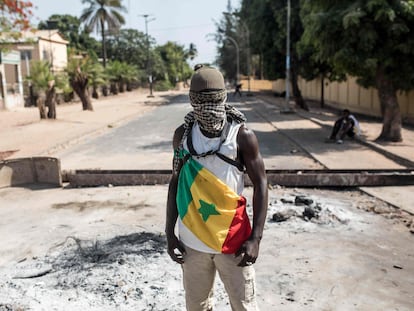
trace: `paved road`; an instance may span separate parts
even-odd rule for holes
[[[182,95],[176,97],[170,102],[159,107],[137,118],[98,137],[92,138],[81,144],[54,154],[61,159],[62,169],[171,169],[171,141],[174,130],[182,121],[184,116],[191,108],[188,102],[188,96]],[[231,103],[247,115],[248,121],[248,126],[253,129],[258,137],[267,169],[319,169],[323,167],[311,157],[300,149],[302,148],[281,132],[277,130],[273,124],[263,117],[263,109],[270,108],[264,102],[253,98],[236,101],[230,98]]]
[[[367,146],[354,141],[347,140],[343,145],[325,143],[325,139],[329,134],[329,128],[323,126],[319,123],[303,117],[299,113],[289,114],[280,113],[283,105],[281,101],[266,101],[256,97],[249,97],[235,98],[230,95],[229,102],[243,112],[248,118],[247,126],[254,130],[259,140],[262,154],[267,169],[301,170],[310,169],[400,169],[404,167]],[[124,169],[128,170],[139,169],[170,169],[172,157],[171,142],[174,129],[182,122],[184,116],[191,108],[186,95],[180,95],[165,103],[140,115],[128,123],[112,128],[99,137],[91,138],[82,143],[53,154],[61,159],[63,170],[86,169]],[[413,200],[412,190],[414,186],[398,187],[397,196],[387,188],[377,188],[363,189],[371,194],[399,207],[412,212]]]
[[[248,126],[254,130],[259,140],[266,167],[268,169],[398,169],[403,167],[368,147],[353,141],[347,141],[344,145],[330,144],[325,143],[325,139],[329,134],[328,130],[316,123],[301,117],[297,114],[280,114],[281,107],[254,97],[235,98],[229,94],[229,102],[243,112],[248,118]],[[75,147],[63,151],[54,155],[61,158],[63,169],[169,169],[171,165],[171,141],[174,129],[182,122],[184,116],[191,108],[188,102],[188,96],[180,95],[169,102],[154,109],[119,127],[115,128],[101,136],[89,140]]]
[[[185,114],[190,108],[186,101],[186,97],[181,95],[175,98],[170,102],[154,109],[121,126],[115,128],[99,137],[92,138],[85,142],[72,148],[59,152],[56,156],[61,157],[62,169],[84,169],[88,168],[95,169],[167,169],[171,168],[171,141],[173,132]]]

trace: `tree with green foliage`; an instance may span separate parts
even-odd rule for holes
[[[31,84],[33,88],[34,96],[36,99],[36,103],[39,110],[41,120],[48,118],[52,119],[56,119],[56,88],[63,88],[65,81],[66,77],[63,75],[58,75],[53,74],[50,70],[50,63],[46,61],[32,61],[30,65],[30,76],[25,77]]]
[[[346,74],[339,72],[325,60],[321,59],[318,52],[313,44],[312,38],[308,38],[303,35],[301,39],[297,45],[297,52],[301,59],[306,59],[306,61],[302,63],[299,69],[299,73],[301,77],[307,81],[311,81],[317,78],[320,78],[320,106],[323,108],[325,105],[325,100],[324,96],[325,90],[325,81],[327,80],[332,82],[333,81],[341,82],[346,80]],[[302,8],[301,12],[301,16],[303,17],[307,16],[309,12]]]
[[[237,31],[235,18],[232,14],[232,9],[230,5],[227,6],[227,11],[223,13],[223,18],[216,25],[217,31],[214,38],[218,45],[217,52],[218,52],[218,56],[216,60],[217,65],[220,67],[225,77],[236,82],[239,78],[237,75],[239,69],[242,62],[240,58],[240,35]],[[239,56],[239,67],[237,67],[237,59]]]
[[[150,50],[150,54],[152,74],[153,79],[154,83],[154,88],[159,91],[163,90],[163,91],[171,89],[171,85],[168,79],[168,75],[167,71],[166,64],[162,58],[161,54],[157,50],[157,48]],[[148,76],[142,76],[141,82],[145,85],[148,81]]]
[[[377,87],[383,118],[383,125],[381,133],[376,140],[395,141],[402,141],[401,129],[402,123],[400,110],[397,98],[397,92],[413,89],[414,85],[414,38],[412,34],[414,30],[414,1],[375,0],[363,1],[336,1],[320,0],[316,1],[301,1],[310,13],[304,20],[305,28],[305,36],[312,39],[315,47],[319,52],[320,58],[327,60],[337,69],[357,78],[358,83],[365,87]]]
[[[106,75],[110,83],[110,89],[111,93],[115,95],[119,92],[124,92],[126,88],[127,90],[131,88],[127,86],[132,82],[138,80],[138,75],[139,75],[137,67],[127,63],[116,60],[109,63],[105,70]]]
[[[229,58],[233,55],[231,70],[235,68],[234,64],[237,59],[233,56],[237,53],[238,48],[239,66],[239,74],[244,74],[246,77],[251,75],[250,28],[244,17],[243,19],[239,11],[226,11],[228,12],[223,12],[224,18],[218,25],[218,31],[222,36],[218,35],[217,38],[223,45],[218,49],[220,50],[221,58],[225,57]],[[221,66],[226,65],[222,58],[220,61]],[[231,9],[231,5],[227,7]]]
[[[98,88],[103,85],[107,84],[107,78],[105,74],[103,66],[99,63],[98,62],[94,62],[90,67],[89,76],[89,84],[91,85],[92,89],[92,98],[98,99],[99,97]]]
[[[30,28],[30,18],[33,14],[32,10],[33,6],[32,1],[26,1],[22,0],[18,1],[12,0],[0,0],[0,25],[1,41],[9,42],[10,38],[17,38],[21,36],[21,31],[26,30]]]
[[[115,36],[109,37],[107,41],[107,56],[109,60],[113,61],[117,60],[123,62],[134,65],[141,69],[146,69],[147,53],[147,48],[146,35],[138,30],[132,29],[121,29],[119,33]]]
[[[137,82],[141,80],[141,77],[145,76],[145,74],[144,70],[139,70],[137,66],[125,63],[127,66],[124,73],[123,80],[124,86],[125,84],[126,91],[132,91],[133,88],[136,88],[137,84]]]
[[[261,51],[266,51],[263,53],[264,61],[264,66],[270,79],[286,78],[286,62],[287,48],[286,44],[287,28],[287,4],[286,0],[243,0],[239,17],[248,20],[251,32],[255,34],[252,43],[253,46],[258,43]],[[297,45],[300,40],[303,33],[303,28],[300,17],[300,0],[292,0],[291,5],[290,28],[290,79],[293,96],[297,106],[302,108],[308,110],[308,107],[302,96],[299,86],[298,81],[302,65],[308,63],[307,54],[299,55]],[[263,40],[263,44],[257,41]]]
[[[125,68],[124,64],[119,61],[115,60],[108,63],[107,67],[105,69],[105,73],[110,84],[110,91],[113,95],[117,95],[119,92],[119,86],[122,80],[122,78],[123,72]]]
[[[88,34],[90,33],[81,28],[81,22],[78,17],[66,14],[62,15],[57,14],[53,14],[47,19],[54,21],[59,32],[65,39],[69,41],[69,47],[74,48],[80,51],[87,51],[90,53],[96,53],[100,47],[99,42]],[[41,21],[38,25],[38,29],[49,29],[47,21]]]
[[[84,10],[80,18],[81,22],[85,23],[86,27],[88,31],[92,31],[94,29],[101,34],[102,42],[102,50],[103,66],[106,67],[107,56],[106,53],[106,31],[110,32],[115,32],[119,31],[120,27],[125,23],[125,20],[121,13],[127,11],[122,5],[122,0],[82,0],[82,4],[87,4],[90,6]]]
[[[186,51],[184,46],[178,44],[174,42],[168,42],[163,45],[156,48],[156,52],[160,55],[165,65],[165,80],[168,80],[171,85],[175,85],[179,81],[183,81],[189,78],[192,74],[192,70],[188,64],[187,59],[189,56]]]
[[[300,0],[292,0],[291,3],[290,32],[290,81],[292,89],[292,94],[294,98],[296,105],[308,111],[309,109],[301,93],[298,82],[300,73],[304,65],[309,63],[308,54],[299,55],[297,47],[304,31],[300,16]],[[283,31],[279,31],[275,38],[276,39],[275,44],[280,54],[284,55],[283,59],[285,59],[287,50],[286,44],[287,28],[287,6],[285,0],[279,0],[271,2],[271,6],[278,26],[278,29]]]
[[[244,0],[241,4],[241,8],[239,14],[239,18],[245,22],[249,29],[251,35],[250,38],[250,44],[252,59],[256,61],[256,67],[253,71],[253,75],[261,78],[274,79],[284,78],[285,72],[285,65],[284,61],[285,51],[281,51],[276,44],[277,40],[276,39],[277,34],[284,31],[276,22],[271,5],[271,1],[253,0],[248,1]]]

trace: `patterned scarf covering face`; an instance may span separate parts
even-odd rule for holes
[[[224,127],[226,119],[225,102],[227,98],[227,94],[226,89],[222,91],[206,92],[190,92],[190,99],[194,112],[194,116],[195,120],[199,123],[201,129],[216,136],[220,134],[220,133]]]
[[[227,98],[227,94],[226,90],[218,92],[206,92],[202,93],[190,92],[190,98],[191,104],[194,108],[194,110],[188,113],[184,118],[184,124],[185,130],[180,144],[178,148],[174,153],[173,169],[177,172],[180,160],[180,155],[183,149],[183,144],[185,140],[192,128],[192,124],[196,121],[199,123],[201,128],[206,131],[211,133],[212,131],[207,129],[211,125],[207,125],[207,123],[215,124],[211,126],[214,133],[219,127],[220,129],[219,134],[224,127],[227,117],[238,123],[242,123],[246,122],[246,118],[243,113],[225,102]],[[211,110],[214,110],[214,114],[215,122],[209,122],[208,120],[202,112],[198,115],[196,106],[198,107],[204,105],[207,107],[214,106],[219,106],[220,108],[216,109],[212,108]],[[198,110],[203,111],[210,110],[210,108],[201,108]],[[205,122],[206,128],[202,127],[203,119],[207,119]],[[221,111],[224,107],[224,113]],[[221,118],[223,114],[224,118]]]

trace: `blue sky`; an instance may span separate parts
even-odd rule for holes
[[[123,0],[123,5],[129,9],[127,14],[125,14],[126,24],[124,27],[136,29],[145,33],[145,25],[144,18],[138,15],[149,14],[156,19],[148,23],[148,31],[150,35],[156,39],[158,45],[162,45],[168,41],[173,41],[188,47],[190,43],[194,43],[199,53],[197,58],[191,62],[192,64],[208,62],[211,63],[214,61],[216,52],[216,43],[209,38],[208,34],[214,33],[216,29],[214,23],[222,18],[222,12],[226,10],[227,6],[227,0],[148,0],[144,1],[134,0]],[[35,7],[34,12],[33,24],[37,25],[40,20],[46,20],[51,14],[67,14],[79,16],[85,7],[80,0],[31,0]],[[231,0],[233,8],[238,8],[240,4],[240,0]]]

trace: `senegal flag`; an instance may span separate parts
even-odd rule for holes
[[[182,167],[180,173],[178,184],[177,198],[176,199],[179,215],[183,223],[192,233],[209,247],[221,253],[232,254],[236,252],[242,244],[251,235],[251,226],[246,211],[246,199],[242,196],[240,196],[214,175],[195,160],[189,157]],[[185,150],[184,153],[189,154]]]

